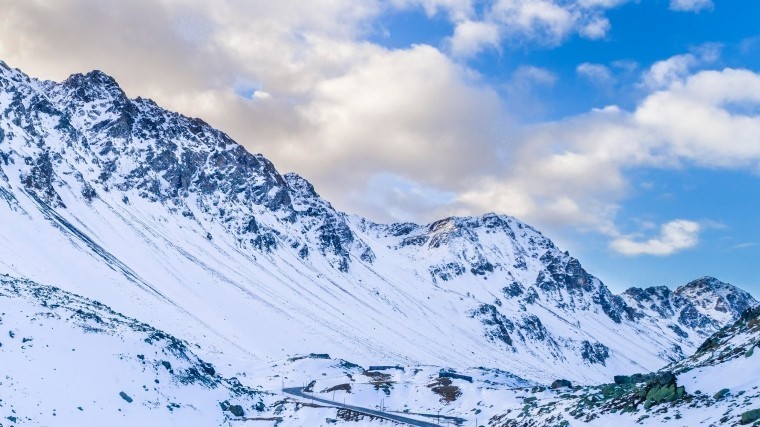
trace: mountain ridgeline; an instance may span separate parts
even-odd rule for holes
[[[431,364],[456,368],[479,366],[497,367],[532,381],[547,383],[559,377],[586,383],[609,381],[614,375],[650,371],[690,355],[709,335],[737,320],[742,312],[759,304],[748,293],[712,278],[699,279],[673,290],[665,287],[633,288],[618,296],[537,230],[513,217],[491,214],[475,217],[453,217],[427,224],[380,224],[335,210],[302,176],[279,173],[271,162],[245,148],[201,120],[164,110],[148,98],[129,99],[113,78],[99,71],[74,75],[61,83],[36,80],[0,62],[0,217],[5,225],[0,247],[0,273],[58,287],[103,302],[130,317],[161,326],[170,333],[199,344],[196,353],[222,367],[239,360],[283,357],[295,353],[328,353],[362,363]]]

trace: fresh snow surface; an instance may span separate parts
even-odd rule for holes
[[[253,407],[269,396],[214,374],[213,367],[195,356],[188,344],[140,322],[117,313],[105,306],[59,290],[6,276],[0,278],[0,362],[4,374],[0,381],[0,425],[9,422],[20,425],[53,426],[98,426],[173,425],[200,426],[221,425],[234,416],[221,410],[221,401]]]

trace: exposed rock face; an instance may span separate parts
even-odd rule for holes
[[[715,332],[721,327],[736,320],[742,312],[751,307],[757,306],[757,301],[748,293],[740,289],[711,277],[704,277],[679,287],[673,292],[668,287],[632,288],[623,293],[623,297],[631,310],[631,317],[636,318],[644,318],[648,316],[659,317],[672,330],[680,337],[687,338],[689,334],[685,331],[689,329],[696,331],[702,336],[706,336]]]
[[[354,236],[343,216],[318,196],[311,185],[297,175],[281,176],[271,162],[259,154],[251,154],[224,134],[202,121],[166,111],[147,99],[130,100],[112,78],[99,71],[73,75],[61,84],[33,81],[19,72],[3,67],[3,89],[13,98],[4,113],[28,134],[23,157],[13,146],[1,151],[13,163],[19,156],[27,167],[22,180],[27,189],[52,207],[65,207],[55,187],[65,184],[58,177],[62,174],[74,174],[81,193],[91,200],[98,194],[97,188],[127,192],[135,191],[142,197],[165,205],[187,217],[205,216],[225,225],[241,244],[266,253],[279,247],[310,248],[328,258],[333,266],[346,272],[353,254],[370,263],[372,259],[371,250]],[[267,224],[255,218],[266,215],[276,217],[275,224]],[[283,227],[297,227],[298,232],[285,235],[279,229]],[[87,170],[80,170],[76,163],[87,165]],[[64,149],[52,151],[55,146]]]

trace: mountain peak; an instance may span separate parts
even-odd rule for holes
[[[69,82],[72,84],[83,84],[87,83],[118,87],[118,84],[114,78],[100,70],[93,70],[86,73],[76,73],[69,76],[63,83]]]
[[[62,86],[78,99],[85,102],[91,102],[101,100],[110,100],[123,102],[128,100],[126,95],[115,79],[109,75],[99,70],[94,70],[85,74],[77,73],[70,76],[62,82]]]
[[[307,180],[301,176],[296,173],[290,172],[291,173],[286,173],[283,177],[287,183],[290,188],[297,194],[301,197],[308,198],[315,198],[319,197],[313,185]]]
[[[701,312],[717,319],[724,318],[722,323],[728,323],[736,319],[741,313],[750,308],[760,305],[750,294],[728,283],[723,282],[713,277],[705,276],[679,287],[673,292],[674,296],[690,302]]]
[[[752,298],[749,294],[733,285],[729,284],[711,276],[703,276],[677,288],[674,293],[678,295],[691,296],[697,296],[709,293],[716,294],[725,297],[730,294],[736,293],[745,294],[750,298]]]
[[[690,282],[683,286],[685,288],[693,287],[697,287],[717,289],[729,287],[734,288],[733,286],[714,277],[710,276],[703,276]]]

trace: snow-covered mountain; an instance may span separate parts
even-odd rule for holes
[[[758,303],[748,293],[713,279],[700,279],[671,292],[666,288],[632,289],[618,296],[537,230],[512,217],[489,214],[480,217],[448,218],[428,224],[379,224],[335,210],[303,177],[279,173],[264,156],[253,154],[202,121],[166,111],[147,98],[129,99],[112,78],[98,71],[74,75],[61,83],[35,80],[0,62],[0,220],[0,272],[85,296],[109,305],[115,310],[200,345],[193,351],[229,376],[293,354],[325,353],[363,364],[426,364],[460,369],[481,366],[497,368],[543,384],[560,377],[586,383],[608,381],[615,375],[656,370],[691,353],[711,334],[736,319],[741,311]]]

